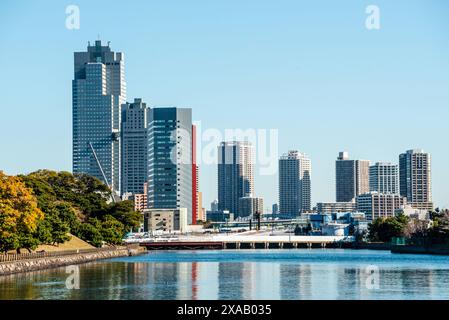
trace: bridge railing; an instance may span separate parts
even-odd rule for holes
[[[0,263],[6,262],[35,259],[42,258],[55,257],[72,255],[77,254],[91,253],[109,251],[117,250],[119,248],[125,248],[123,247],[108,247],[104,248],[97,248],[87,249],[71,250],[61,251],[43,252],[19,253],[14,253],[0,254]]]

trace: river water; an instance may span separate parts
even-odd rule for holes
[[[394,254],[387,251],[325,249],[241,250],[207,251],[154,251],[141,256],[110,259],[79,265],[77,270],[64,268],[0,277],[0,299],[190,299],[385,299],[449,299],[449,256]]]

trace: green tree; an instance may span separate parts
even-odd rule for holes
[[[138,229],[143,221],[143,215],[139,212],[134,210],[134,205],[132,201],[126,200],[128,201],[123,201],[112,204],[112,205],[108,213],[110,215],[116,219],[124,225],[124,233],[127,232],[132,231],[132,229]]]
[[[109,215],[105,216],[103,222],[102,220],[100,232],[103,240],[104,241],[109,244],[121,244],[122,242],[123,237],[125,228],[123,224],[113,217]]]
[[[370,241],[378,242],[376,241],[384,242],[390,242],[392,237],[403,237],[405,234],[406,227],[409,221],[409,218],[403,215],[401,215],[396,217],[379,218],[373,221],[368,227],[368,236]]]
[[[100,231],[101,227],[101,222],[96,219],[90,219],[89,223],[80,224],[79,228],[76,231],[76,236],[77,236],[93,245],[93,246],[97,247],[101,247],[103,243],[103,238]]]

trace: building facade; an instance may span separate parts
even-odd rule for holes
[[[187,228],[187,208],[181,208],[177,209],[147,209],[143,211],[144,217],[144,232],[158,232],[165,233],[178,232],[182,233],[186,232]]]
[[[121,122],[121,106],[126,100],[126,85],[125,78],[124,57],[123,53],[111,51],[110,45],[103,46],[99,40],[92,47],[89,43],[86,52],[74,52],[74,78],[72,82],[72,109],[73,141],[72,164],[74,173],[84,173],[96,177],[108,185],[117,195],[121,194],[120,190],[121,186],[120,178],[121,172],[121,142],[120,138]]]
[[[336,202],[352,202],[359,195],[369,192],[370,188],[369,183],[369,168],[370,162],[367,160],[350,160],[348,152],[340,152],[336,162]]]
[[[238,207],[240,198],[254,193],[254,151],[251,142],[231,141],[233,142],[222,142],[218,148],[218,207],[219,211],[228,210],[233,213],[238,217],[239,215]]]
[[[191,109],[186,108],[165,107],[150,109],[148,143],[148,207],[158,209],[172,209],[187,208],[188,217],[187,223],[191,225],[193,220],[192,213],[192,145],[191,141],[192,119],[192,114]]]
[[[148,179],[148,129],[149,109],[141,99],[135,99],[133,103],[127,103],[122,105],[122,167],[122,175],[121,180],[122,184],[121,193],[142,194],[145,192],[144,187]]]
[[[317,203],[316,209],[317,213],[324,214],[343,212],[356,212],[357,210],[357,206],[355,201],[353,202],[321,202]]]
[[[279,206],[276,202],[275,204],[272,204],[272,214],[276,215],[277,214],[279,213]]]
[[[286,215],[295,216],[303,212],[310,211],[311,207],[311,160],[303,153],[296,151],[290,151],[279,158],[279,214]]]
[[[357,196],[357,211],[365,213],[366,219],[372,221],[378,218],[383,217],[394,217],[397,210],[402,207],[406,205],[406,198],[401,196],[397,194],[384,194],[376,192],[370,192]]]
[[[382,163],[378,162],[369,167],[369,175],[370,191],[373,192],[386,193],[399,194],[399,185],[398,166],[390,163]]]
[[[422,149],[417,149],[413,150],[409,150],[399,155],[399,163],[400,195],[407,198],[408,204],[417,209],[433,210],[431,179],[431,157],[429,153],[425,153]]]
[[[148,205],[147,191],[148,189],[147,183],[144,183],[143,188],[143,193],[131,195],[133,196],[131,197],[134,203],[134,210],[136,211],[143,212],[143,210],[147,209]]]
[[[256,213],[263,214],[263,210],[264,206],[263,198],[249,196],[247,197],[243,197],[239,199],[239,216],[241,217],[245,217],[254,216]]]

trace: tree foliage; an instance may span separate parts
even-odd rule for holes
[[[22,248],[30,249],[34,249],[39,243],[35,240],[34,235],[40,221],[44,219],[44,214],[38,207],[37,201],[32,192],[19,178],[6,175],[0,171],[0,251],[5,251]]]
[[[409,218],[403,215],[400,215],[396,217],[388,217],[378,218],[371,223],[368,227],[368,236],[370,241],[379,242],[389,242],[394,237],[403,237],[405,234],[406,227],[409,221]]]
[[[58,172],[47,170],[40,170],[30,174],[13,177],[7,176],[0,172],[0,250],[6,250],[22,248],[33,249],[40,244],[48,244],[55,245],[70,240],[69,232],[96,246],[100,246],[104,244],[119,244],[126,232],[139,227],[142,221],[142,215],[133,210],[133,204],[130,200],[110,204],[110,191],[106,185],[96,178],[83,174],[72,174],[68,172]]]

